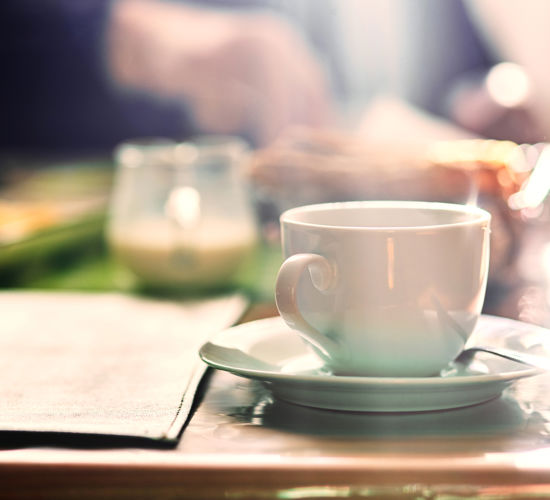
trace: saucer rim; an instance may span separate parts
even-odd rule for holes
[[[437,387],[446,386],[466,386],[478,383],[505,383],[532,376],[542,373],[542,370],[526,365],[521,369],[514,370],[503,373],[494,373],[474,375],[461,375],[445,377],[438,376],[428,377],[392,377],[370,376],[348,376],[329,374],[294,374],[260,369],[248,368],[244,365],[221,363],[211,359],[204,352],[205,344],[199,349],[199,356],[205,363],[214,368],[230,372],[243,377],[258,379],[268,382],[310,383],[350,386],[361,386],[365,385],[385,387],[390,386],[424,387],[429,386]],[[279,316],[274,316],[244,323],[219,331],[209,339],[209,342],[215,344],[218,338],[230,334],[234,335],[244,331],[279,327],[292,331]],[[482,321],[488,321],[508,323],[544,330],[544,327],[493,315],[481,315]],[[523,366],[518,362],[518,366]]]

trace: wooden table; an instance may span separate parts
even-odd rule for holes
[[[298,498],[444,498],[525,498],[536,494],[550,499],[550,436],[548,393],[550,377],[542,376],[521,382],[501,398],[475,407],[422,414],[369,414],[332,412],[296,406],[274,400],[260,384],[220,372],[213,372],[207,381],[207,389],[176,450],[91,450],[39,449],[5,450],[0,453],[0,498]]]
[[[297,406],[276,400],[262,384],[212,369],[205,379],[200,399],[176,449],[164,450],[142,449],[73,449],[31,448],[0,451],[0,498],[167,498],[236,498],[240,499],[293,498],[550,498],[550,374],[519,381],[500,398],[481,405],[455,410],[420,413],[390,414],[336,412]],[[273,310],[270,304],[254,307],[247,319],[269,315]]]

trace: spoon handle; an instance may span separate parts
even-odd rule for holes
[[[525,353],[504,348],[496,347],[475,346],[465,349],[455,360],[464,363],[466,363],[470,361],[477,352],[484,352],[499,356],[510,360],[534,367],[545,371],[550,370],[550,358],[544,356]]]

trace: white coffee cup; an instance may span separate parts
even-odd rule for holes
[[[434,376],[449,364],[462,350],[480,315],[485,295],[489,261],[490,214],[478,207],[438,203],[391,201],[372,201],[319,204],[291,209],[281,214],[282,243],[285,260],[278,274],[276,286],[276,303],[282,318],[310,344],[333,373],[366,376]]]

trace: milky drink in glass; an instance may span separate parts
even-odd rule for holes
[[[246,157],[246,146],[237,139],[208,137],[193,142],[144,145],[126,144],[118,149],[118,168],[108,229],[108,239],[114,254],[145,285],[157,288],[202,288],[227,285],[254,251],[257,240],[257,231],[252,209],[239,168]]]

